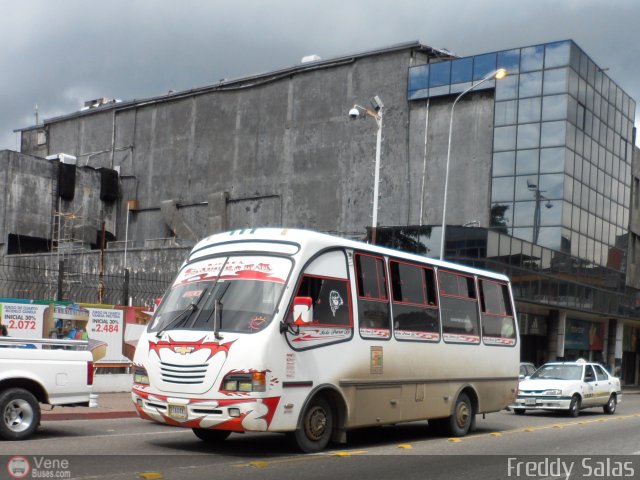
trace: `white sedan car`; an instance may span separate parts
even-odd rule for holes
[[[520,381],[519,388],[516,400],[510,407],[516,414],[524,414],[526,410],[564,410],[574,417],[578,416],[581,409],[596,407],[602,407],[606,414],[613,414],[622,398],[621,384],[619,378],[612,376],[599,364],[579,360],[574,362],[556,362],[548,363],[539,368],[534,374]]]

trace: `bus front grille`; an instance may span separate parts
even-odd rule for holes
[[[204,382],[207,371],[207,364],[181,365],[172,364],[164,362],[160,362],[161,377],[164,382],[176,384],[200,384]]]

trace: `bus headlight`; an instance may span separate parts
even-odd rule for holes
[[[147,372],[145,368],[140,366],[136,366],[134,370],[133,379],[133,383],[136,384],[149,385],[149,378]]]
[[[222,385],[222,390],[228,391],[247,392],[262,392],[266,391],[266,372],[262,371],[263,372],[239,373],[228,374],[223,380]]]

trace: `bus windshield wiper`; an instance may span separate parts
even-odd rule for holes
[[[188,319],[191,315],[194,312],[198,309],[197,305],[204,294],[204,289],[203,292],[192,302],[183,310],[179,313],[169,322],[162,328],[156,333],[156,338],[160,338],[164,332],[172,328],[176,327],[180,324]]]
[[[219,282],[209,293],[210,298],[207,302],[208,306],[213,306],[211,314],[206,319],[207,324],[213,315],[213,327],[214,337],[219,340],[223,338],[219,333],[222,314],[222,304],[221,300],[230,285],[230,282]]]

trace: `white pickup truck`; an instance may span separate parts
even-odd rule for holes
[[[30,339],[7,337],[0,337],[0,439],[11,440],[22,440],[31,436],[39,426],[41,417],[40,404],[72,406],[97,406],[96,396],[91,394],[94,374],[93,356],[87,348],[88,342],[71,340]]]

